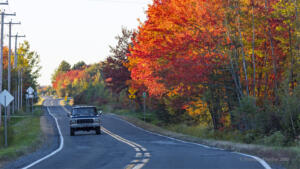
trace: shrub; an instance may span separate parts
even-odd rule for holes
[[[249,144],[254,142],[261,137],[259,133],[258,132],[254,130],[249,130],[251,131],[248,131],[243,135],[242,140],[244,142],[248,144]]]
[[[286,85],[283,85],[281,90],[279,94],[280,96],[280,104],[279,109],[280,121],[281,127],[283,131],[289,138],[292,142],[300,133],[300,117],[299,119],[300,113],[300,108],[299,104],[300,96],[300,88],[299,86],[295,88],[291,93]]]
[[[265,136],[265,137],[257,141],[258,143],[266,145],[278,146],[282,146],[286,145],[286,137],[279,131],[277,131],[275,132],[269,136]]]
[[[256,99],[253,97],[245,97],[241,99],[240,104],[239,106],[235,108],[232,112],[233,119],[232,123],[237,126],[241,130],[245,130],[254,129],[260,127],[258,124],[259,120],[259,113],[260,115],[259,109],[256,104]]]

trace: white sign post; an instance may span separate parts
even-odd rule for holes
[[[143,103],[144,115],[144,121],[145,123],[146,109],[146,103],[147,93],[145,92],[143,92],[144,104]]]
[[[26,102],[26,112],[28,112],[28,111],[29,105],[28,107],[29,103],[28,101],[29,97],[28,94],[25,94]]]
[[[5,110],[5,132],[4,136],[5,134],[4,140],[5,138],[5,147],[9,146],[8,145],[7,136],[7,107],[14,99],[14,97],[6,90],[5,90],[1,92],[0,95],[0,103],[4,106]]]
[[[30,87],[27,89],[27,93],[31,95],[32,93],[33,95],[34,89],[31,87]]]
[[[33,96],[34,92],[34,89],[31,87],[30,87],[26,90],[28,94],[26,97],[26,99],[32,99],[31,110],[32,113],[33,111],[33,102],[34,94]]]

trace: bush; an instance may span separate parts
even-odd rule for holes
[[[233,125],[237,126],[240,130],[244,130],[255,129],[260,127],[258,123],[259,123],[260,119],[259,117],[260,113],[259,109],[256,104],[256,99],[253,97],[245,97],[241,99],[240,104],[239,106],[235,108],[232,112],[233,119],[232,121]]]
[[[259,139],[261,137],[259,133],[258,132],[254,130],[249,130],[251,131],[247,131],[244,135],[243,134],[242,141],[248,144],[252,143]]]
[[[282,88],[279,94],[280,96],[280,104],[279,109],[280,121],[281,127],[284,132],[289,138],[293,142],[300,133],[300,117],[299,119],[300,113],[300,107],[299,103],[300,97],[300,88],[299,86],[294,89],[293,92],[289,92],[289,88],[285,86],[282,86]]]
[[[268,145],[277,146],[285,146],[286,144],[286,137],[279,131],[274,132],[272,135],[269,136],[266,136],[263,138],[257,141],[260,144]]]

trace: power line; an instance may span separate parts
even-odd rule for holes
[[[106,3],[110,3],[125,4],[139,4],[144,5],[142,4],[146,5],[151,3],[151,1],[145,1],[139,0],[141,1],[126,0],[120,1],[122,0],[88,0],[90,1],[97,2]]]

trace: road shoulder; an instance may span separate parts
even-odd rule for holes
[[[19,168],[23,167],[36,160],[50,153],[59,147],[59,139],[58,134],[55,123],[54,119],[48,113],[46,108],[44,108],[44,114],[41,118],[40,122],[43,135],[42,142],[38,149],[36,151],[20,157],[16,160],[8,163],[4,165],[4,169]]]
[[[246,144],[236,143],[225,141],[208,140],[202,139],[187,135],[170,131],[148,123],[146,123],[136,118],[132,117],[118,115],[116,114],[108,113],[108,115],[110,115],[120,119],[128,122],[134,125],[147,131],[149,131],[160,135],[177,139],[184,141],[195,143],[211,147],[222,149],[233,152],[237,152],[249,154],[261,157],[274,169],[283,169],[283,162],[287,162],[283,160],[293,155],[288,152],[289,151],[283,152],[269,147],[257,145],[252,145]]]

